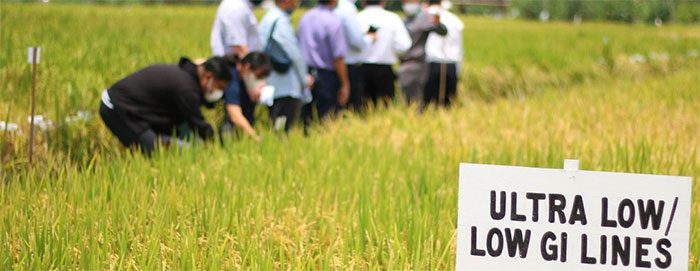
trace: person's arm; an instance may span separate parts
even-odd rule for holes
[[[248,35],[246,27],[247,23],[247,18],[246,14],[242,11],[238,11],[229,13],[222,21],[224,26],[224,30],[226,33],[224,36],[224,43],[230,47],[231,51],[240,58],[243,58],[248,52],[248,48],[247,39]]]
[[[441,36],[443,36],[447,35],[448,31],[445,25],[440,22],[440,17],[436,15],[434,15],[432,19],[432,25],[425,30],[428,32],[434,32]]]
[[[179,94],[175,98],[176,107],[180,113],[184,116],[185,120],[188,124],[198,135],[198,136],[204,140],[207,140],[213,138],[213,129],[210,124],[206,122],[201,111],[198,101],[200,100],[195,97]],[[185,93],[195,93],[200,90],[196,90],[187,89],[182,91]]]
[[[239,81],[238,72],[232,72],[232,78],[228,85],[224,91],[224,103],[226,114],[226,118],[236,126],[242,129],[247,134],[251,136],[254,140],[259,141],[259,138],[252,126],[245,117],[242,112],[241,103],[241,92],[246,90],[241,90]]]
[[[366,36],[364,30],[359,21],[356,11],[352,13],[348,11],[340,11],[339,13],[346,12],[340,16],[343,28],[348,45],[354,50],[359,52],[363,51],[367,49],[371,46],[371,39]]]
[[[349,97],[350,85],[348,77],[347,68],[345,64],[344,58],[338,58],[333,61],[333,65],[336,72],[339,78],[341,83],[341,87],[338,93],[338,102],[341,106],[347,104]]]
[[[333,59],[333,66],[339,78],[341,85],[338,94],[338,103],[341,105],[345,105],[349,98],[350,85],[348,77],[347,68],[344,60],[347,48],[345,37],[341,26],[339,23],[334,30],[330,32],[331,34],[329,47],[330,45],[332,49]]]
[[[232,123],[243,130],[249,136],[256,141],[260,141],[260,138],[252,126],[248,121],[243,114],[240,106],[235,104],[226,104],[225,107],[226,107],[227,115]]]

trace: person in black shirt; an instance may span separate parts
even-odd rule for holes
[[[125,147],[139,146],[142,152],[148,155],[152,152],[159,139],[168,138],[179,125],[185,123],[203,140],[211,139],[214,133],[211,125],[206,122],[200,109],[201,105],[210,107],[224,95],[222,90],[231,80],[231,63],[223,58],[214,56],[199,66],[186,58],[181,58],[178,64],[165,64],[153,65],[142,69],[122,79],[103,92],[100,107],[100,115],[106,125]]]

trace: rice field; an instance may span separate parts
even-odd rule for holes
[[[457,215],[458,163],[463,162],[560,168],[565,158],[579,158],[581,169],[688,176],[694,178],[689,270],[700,270],[700,44],[700,28],[696,25],[663,25],[553,22],[547,23],[465,16],[465,53],[457,106],[447,110],[430,110],[420,115],[398,101],[388,109],[379,109],[362,117],[346,114],[336,120],[314,127],[307,138],[297,129],[285,137],[272,133],[264,120],[256,124],[264,139],[259,144],[245,138],[228,145],[195,143],[187,149],[161,148],[150,160],[124,150],[96,117],[100,91],[115,81],[147,64],[177,61],[181,55],[196,57],[209,55],[209,33],[216,6],[45,5],[0,3],[0,122],[17,124],[16,130],[0,131],[0,270],[94,269],[255,270],[454,270]],[[30,70],[26,57],[28,45],[42,45],[42,61],[39,67],[37,113],[47,118],[45,130],[39,128],[33,168],[27,165]],[[222,121],[221,109],[205,112],[213,125]],[[264,119],[265,110],[259,108],[259,119]]]

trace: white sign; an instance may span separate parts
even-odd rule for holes
[[[564,169],[551,169],[471,164],[460,164],[458,223],[456,265],[457,270],[638,270],[642,269],[665,270],[688,270],[688,257],[692,178],[667,176],[586,171],[577,170],[579,163],[568,161]]]
[[[36,60],[36,64],[39,64],[41,59],[41,48],[39,47],[29,47],[28,50],[28,63],[31,64],[35,64],[34,61],[35,58]],[[36,55],[35,57],[35,53],[36,51]]]

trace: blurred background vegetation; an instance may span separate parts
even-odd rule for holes
[[[700,23],[700,0],[452,0],[452,4],[459,13],[470,15],[491,15],[502,17],[548,20],[562,20],[611,21],[633,23],[641,22],[648,23],[658,23],[657,19],[662,22],[695,23]],[[35,2],[78,3],[129,4],[176,4],[199,5],[211,5],[218,4],[220,0],[38,0],[19,0],[15,1],[11,0],[3,2]],[[386,7],[391,10],[401,11],[401,0],[386,0]],[[306,7],[314,6],[317,0],[301,0],[301,6]],[[358,7],[362,5],[363,0],[357,0]],[[257,3],[261,3],[265,0],[253,0]]]
[[[602,20],[634,23],[635,22],[644,22],[653,23],[657,18],[665,22],[671,21],[687,23],[697,23],[700,19],[700,1],[696,0],[685,0],[681,1],[665,0],[625,0],[603,1],[573,0],[513,0],[511,10],[519,10],[522,17],[530,19],[538,19],[544,10],[548,11],[550,18],[557,20],[572,20],[578,17],[584,20]]]
[[[497,16],[461,16],[466,28],[463,35],[465,51],[457,102],[450,110],[429,109],[420,115],[397,99],[391,107],[361,116],[347,114],[336,120],[312,127],[309,137],[296,128],[287,137],[274,134],[264,116],[266,110],[259,106],[261,144],[244,138],[223,146],[193,142],[191,148],[161,148],[150,161],[121,147],[96,114],[101,90],[146,64],[175,62],[181,56],[202,57],[210,54],[209,37],[216,4],[110,4],[99,5],[69,4],[10,4],[0,1],[0,122],[17,124],[17,129],[0,130],[0,249],[0,270],[241,270],[449,270],[454,269],[458,163],[463,162],[560,168],[564,157],[579,158],[586,170],[694,176],[690,235],[689,270],[700,270],[700,63],[700,26],[678,23],[648,24],[637,1],[579,1],[578,10],[588,10],[591,5],[636,5],[631,18],[603,7],[598,8],[634,23],[613,23],[579,14],[580,24],[553,7],[567,2],[506,2],[509,6]],[[34,167],[27,164],[30,68],[27,62],[27,46],[41,45],[43,58],[38,70],[37,112],[53,124],[36,131]],[[482,4],[465,7],[468,13],[494,14],[504,7]],[[220,108],[204,112],[214,126],[224,117]],[[548,8],[546,14],[535,8],[528,21],[524,7],[537,4]],[[680,3],[673,3],[670,18],[678,17]],[[303,14],[303,9],[293,15],[295,23]]]

